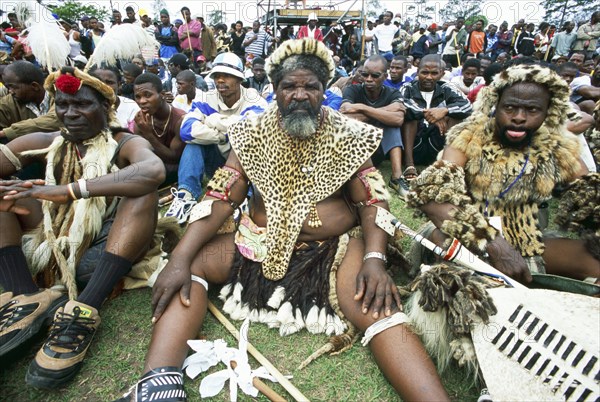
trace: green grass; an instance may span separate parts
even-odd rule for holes
[[[106,302],[101,310],[102,324],[84,362],[82,370],[68,387],[55,391],[40,391],[26,385],[24,380],[28,365],[44,339],[41,335],[18,351],[2,358],[0,372],[0,399],[4,401],[45,401],[49,402],[72,401],[110,401],[120,396],[137,380],[142,370],[146,348],[150,340],[151,330],[150,288],[126,292],[117,298]],[[295,369],[309,355],[328,340],[325,335],[310,335],[306,331],[286,337],[280,337],[277,331],[260,324],[251,324],[249,334],[249,341],[283,373],[293,375],[292,383],[305,395],[313,401],[393,401],[399,398],[380,372],[368,350],[357,343],[349,351],[337,356],[323,356],[301,371]],[[451,367],[441,377],[452,399],[458,401],[477,400],[479,389],[466,379],[466,373],[458,367]],[[199,337],[210,340],[224,338],[230,346],[238,344],[213,316],[208,314]],[[404,202],[395,198],[391,203],[391,210],[408,226],[416,228],[424,221],[420,218],[414,218],[413,211],[405,208]],[[186,387],[190,401],[199,401],[198,389],[202,376],[194,380],[186,379]],[[217,397],[208,400],[229,401],[228,385]],[[273,383],[272,388],[288,400],[292,399],[281,386]],[[221,304],[214,289],[210,294],[211,299],[219,308]],[[389,165],[385,163],[382,167],[384,177],[389,177]],[[238,398],[242,401],[253,400],[239,391]],[[406,251],[410,241],[404,238],[403,245]],[[251,359],[251,367],[256,368],[260,365]],[[212,371],[224,369],[221,365]],[[257,400],[267,400],[262,395]],[[241,323],[234,322],[238,329]]]

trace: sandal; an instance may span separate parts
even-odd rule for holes
[[[160,367],[145,374],[139,382],[130,388],[129,392],[113,402],[130,402],[153,401],[176,402],[183,402],[187,401],[187,396],[183,386],[183,375],[180,369],[176,367]]]
[[[407,166],[403,173],[404,178],[409,181],[413,180],[413,179],[417,178],[418,174],[418,173],[417,169],[413,166]]]

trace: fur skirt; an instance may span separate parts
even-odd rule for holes
[[[236,320],[243,320],[249,317],[251,321],[264,323],[273,328],[279,328],[280,335],[288,335],[305,328],[312,333],[324,333],[328,335],[340,335],[348,328],[337,306],[336,285],[335,279],[337,270],[346,252],[348,236],[344,235],[323,241],[303,242],[296,244],[286,275],[280,281],[272,281],[264,277],[261,263],[250,260],[241,255],[237,247],[233,267],[228,282],[221,290],[220,297],[224,302],[223,310]]]

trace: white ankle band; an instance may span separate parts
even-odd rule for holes
[[[405,323],[410,321],[408,316],[400,311],[396,313],[374,323],[366,329],[364,336],[361,341],[362,345],[366,346],[374,336],[378,334],[391,327]]]
[[[192,274],[191,276],[191,280],[198,283],[204,287],[207,292],[208,290],[208,283],[202,278],[198,276]]]

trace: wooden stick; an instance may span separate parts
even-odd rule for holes
[[[309,399],[300,392],[274,365],[251,344],[248,341],[247,346],[248,352],[260,363],[268,370],[271,375],[277,379],[277,380],[288,392],[296,401],[308,401]],[[238,341],[239,339],[239,332],[211,301],[208,301],[208,309],[225,327]]]
[[[256,388],[271,401],[276,402],[285,400],[285,398],[278,394],[258,377],[253,377],[252,382],[253,386]],[[234,371],[237,366],[237,364],[233,359],[230,363],[232,369],[234,369]]]

